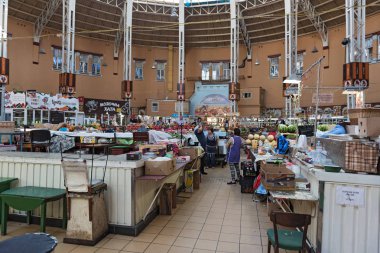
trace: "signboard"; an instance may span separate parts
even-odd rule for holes
[[[343,81],[344,89],[347,90],[356,91],[360,91],[368,88],[369,86],[369,63],[367,62],[352,62],[343,65]]]
[[[5,95],[5,108],[25,108],[26,104],[25,97],[25,93],[23,92],[15,92],[11,91],[13,92],[6,92]]]
[[[76,98],[72,98],[58,94],[53,96],[49,94],[42,93],[33,91],[28,91],[26,94],[26,107],[29,109],[38,109],[64,111],[78,111],[79,107],[79,100]]]
[[[294,87],[294,86],[293,84],[290,88],[290,86],[286,88],[284,92],[285,94],[285,96],[297,95],[298,93],[298,87]]]
[[[333,93],[320,93],[319,96],[319,104],[329,104],[333,103]],[[313,92],[312,103],[317,103],[317,95],[318,94],[314,93]]]
[[[341,186],[337,186],[336,189],[336,203],[340,205],[344,205],[355,206],[363,207],[365,204],[365,190],[364,188],[352,187]]]
[[[84,113],[87,114],[107,114],[107,113],[111,115],[119,113],[126,114],[130,113],[129,112],[129,103],[126,101],[109,100],[95,99],[85,98],[84,101]]]

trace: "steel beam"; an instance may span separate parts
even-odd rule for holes
[[[54,14],[61,4],[63,0],[49,0],[46,5],[42,12],[38,17],[34,25],[34,42],[39,43],[40,41],[40,37],[47,24],[48,24]]]
[[[321,38],[323,44],[323,48],[328,46],[328,31],[326,26],[320,15],[316,13],[315,8],[310,1],[311,0],[298,0],[298,4],[300,7],[305,13],[308,18],[314,26]]]
[[[62,29],[62,73],[75,73],[75,57],[74,53],[75,43],[75,10],[76,0],[63,0],[63,13],[62,18],[63,16]]]
[[[348,39],[348,43],[346,46],[346,63],[357,62],[366,62],[365,49],[365,32],[366,10],[366,0],[345,0],[346,20],[346,38]],[[356,94],[351,94],[347,95],[347,107],[348,109],[357,107],[357,105],[361,107],[365,106],[365,100],[364,91],[361,91]]]
[[[178,65],[179,63],[178,70],[178,78],[177,99],[179,102],[179,119],[182,125],[182,123],[184,110],[185,90],[185,35],[185,9],[184,0],[179,0],[179,13],[178,11],[179,18],[178,23],[179,21],[179,32],[178,30],[179,41],[178,45],[179,47],[178,58],[179,60]]]
[[[117,33],[116,32],[114,43],[114,58],[118,58],[119,56],[120,47],[124,32],[124,10],[120,17],[119,22]]]
[[[8,0],[1,0],[0,5],[1,3],[0,10],[0,57],[3,58],[7,58],[7,45],[8,35],[7,31],[8,25]],[[5,99],[6,85],[8,82],[8,80],[3,81],[3,77],[0,81],[1,81],[0,86],[1,88],[0,93],[1,91],[0,119],[1,121],[5,121]],[[4,73],[7,77],[8,78],[8,73]]]
[[[239,7],[236,3],[236,0],[231,0],[230,3],[230,60],[230,89],[235,90],[238,86],[238,67],[239,47],[239,17],[238,19],[239,13]],[[234,91],[236,97],[232,98],[229,94],[229,98],[232,103],[232,113],[238,113],[236,92]]]
[[[175,8],[178,14],[179,3],[173,3],[157,2],[146,0],[133,0],[133,11],[136,12],[149,13],[153,14],[170,15],[172,14],[172,9]],[[194,4],[190,2],[190,4],[186,4],[185,12],[186,16],[199,15],[222,14],[230,14],[230,3],[226,2],[220,3],[194,3]],[[238,4],[241,11],[255,8],[261,5],[266,5],[275,2],[279,2],[282,0],[246,0],[248,1],[239,2]],[[122,8],[123,4],[123,0],[95,0],[98,2],[109,5],[115,7]]]
[[[241,12],[239,12],[239,24],[240,32],[241,32],[244,44],[247,50],[247,56],[250,60],[251,59],[252,53],[252,46],[249,34],[247,28],[247,27],[244,20],[243,13]]]
[[[289,78],[292,74],[296,74],[297,54],[297,13],[298,11],[297,0],[285,0],[284,5],[285,3],[285,76]],[[294,116],[294,112],[292,104],[292,97],[290,96],[285,98],[285,115],[287,118],[291,118]]]
[[[125,0],[123,8],[123,16],[124,26],[123,24],[124,32],[124,61],[123,68],[124,66],[123,77],[125,84],[126,82],[128,87],[124,87],[124,92],[128,93],[126,97],[126,101],[128,102],[127,114],[127,125],[130,121],[131,111],[132,83],[132,22],[133,4],[133,0]]]

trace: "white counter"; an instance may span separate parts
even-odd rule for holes
[[[294,161],[300,166],[302,175],[307,178],[311,185],[311,192],[321,200],[317,203],[315,215],[312,220],[308,236],[313,245],[318,248],[316,252],[351,253],[365,252],[368,253],[376,253],[380,252],[380,213],[380,175],[375,175],[342,173],[330,173],[320,169],[316,169],[311,165],[302,164],[298,161]],[[338,193],[340,187],[352,187],[363,192],[364,204],[355,206],[351,205],[343,205],[338,203]]]

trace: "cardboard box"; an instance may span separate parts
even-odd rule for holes
[[[190,147],[185,147],[179,150],[179,156],[190,156],[190,160],[191,160],[195,159],[198,155],[198,148]]]
[[[296,187],[295,180],[295,176],[294,172],[289,169],[287,169],[285,165],[281,164],[280,165],[274,164],[269,164],[263,163],[261,166],[261,181],[266,189],[267,190],[291,191],[294,191]]]
[[[374,117],[370,118],[359,118],[358,121],[359,128],[358,133],[360,137],[376,137],[380,135],[380,126],[379,128],[380,122],[380,117]]]
[[[189,157],[191,156],[178,156],[177,158],[176,156],[176,161],[180,163],[182,163],[189,162],[191,158]]]
[[[171,174],[174,170],[176,166],[176,160],[173,159],[168,161],[157,161],[153,159],[154,160],[149,160],[145,161],[145,175],[167,175]]]

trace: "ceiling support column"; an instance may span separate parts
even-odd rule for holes
[[[75,63],[75,54],[74,50],[75,46],[75,10],[76,0],[62,0],[63,5],[62,8],[63,12],[62,19],[63,17],[62,28],[62,68],[59,79],[59,89],[60,93],[70,96],[74,95],[76,92],[76,86]]]
[[[9,60],[7,57],[7,38],[8,16],[8,0],[1,0],[0,5],[1,3],[0,10],[0,40],[1,38],[0,45],[0,79],[1,91],[0,89],[1,95],[1,101],[0,120],[5,122],[5,98],[6,86],[9,82],[8,83],[9,75]]]
[[[353,62],[362,63],[366,62],[365,47],[365,32],[366,10],[366,0],[346,0],[345,5],[346,15],[345,13],[346,21],[346,40],[348,40],[345,46],[346,50],[346,64],[355,63]],[[347,108],[364,107],[365,103],[364,88],[362,88],[355,92],[347,95]]]
[[[133,0],[125,0],[123,9],[124,29],[124,56],[123,73],[122,90],[123,90],[122,94],[122,98],[126,100],[127,107],[126,112],[128,116],[126,122],[128,124],[130,120],[131,112],[131,101],[133,89],[132,74],[132,20],[133,4]]]
[[[296,74],[297,54],[297,14],[298,7],[297,0],[285,0],[285,60],[285,77],[289,77]],[[295,116],[294,111],[293,101],[292,96],[287,96],[285,99],[285,114],[286,118],[291,118]],[[298,90],[299,92],[300,85],[299,86]]]
[[[234,114],[238,113],[238,109],[237,102],[240,96],[240,89],[238,81],[238,68],[239,46],[239,26],[238,11],[238,7],[235,0],[231,0],[230,3],[230,43],[230,72],[229,95],[229,99],[232,104],[232,113]]]
[[[185,13],[184,0],[179,0],[179,50],[178,54],[179,60],[178,73],[177,96],[177,101],[179,101],[179,114],[178,112],[180,122],[182,123],[184,110],[185,92]]]

